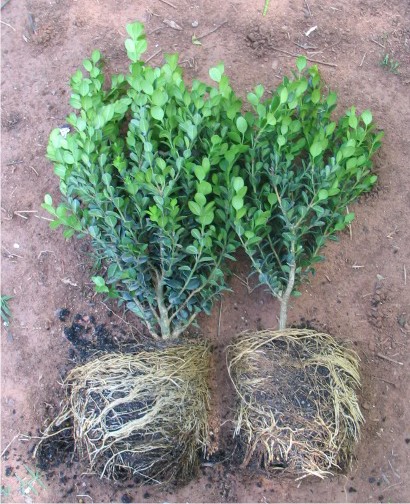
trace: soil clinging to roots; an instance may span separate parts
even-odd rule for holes
[[[71,427],[77,452],[89,470],[97,472],[101,476],[115,479],[132,478],[139,482],[163,483],[170,481],[185,481],[194,475],[199,465],[199,455],[205,453],[208,434],[208,421],[210,353],[209,347],[204,344],[182,344],[152,351],[141,351],[137,353],[111,353],[100,356],[71,370],[65,381],[65,399],[61,413],[48,427],[38,448],[50,438]]]
[[[240,334],[228,350],[228,364],[230,376],[238,394],[238,404],[235,433],[246,447],[242,467],[255,464],[270,472],[286,469],[299,479],[312,474],[322,478],[334,471],[345,470],[351,462],[354,444],[358,441],[360,426],[363,420],[355,390],[360,383],[357,354],[334,340],[330,335],[306,329],[288,329],[281,331],[264,331]]]

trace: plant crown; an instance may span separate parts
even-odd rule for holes
[[[335,239],[335,233],[342,230],[352,222],[355,213],[346,213],[347,207],[363,193],[370,190],[377,180],[377,176],[371,173],[371,157],[379,147],[383,132],[377,133],[369,109],[358,116],[354,106],[337,122],[332,120],[331,115],[336,106],[337,97],[334,92],[325,93],[317,67],[306,68],[306,58],[299,57],[293,79],[286,78],[269,99],[262,100],[264,89],[260,84],[247,97],[253,111],[244,115],[246,127],[245,141],[251,148],[245,153],[241,177],[233,178],[233,189],[237,192],[231,202],[236,211],[235,227],[241,242],[252,262],[254,272],[258,272],[260,282],[268,285],[273,295],[282,302],[280,326],[285,328],[287,304],[290,294],[298,295],[294,288],[308,272],[314,272],[314,265],[324,258],[319,253],[327,239]]]
[[[100,52],[95,51],[83,63],[87,77],[79,69],[71,78],[72,93],[70,103],[78,111],[67,118],[74,131],[65,137],[58,128],[51,133],[47,153],[59,178],[63,201],[55,207],[50,195],[46,195],[43,207],[55,217],[50,227],[65,226],[64,236],[68,238],[75,234],[90,237],[100,265],[107,268],[104,276],[92,277],[98,291],[126,302],[127,307],[143,320],[154,337],[176,338],[192,323],[199,312],[209,313],[214,299],[226,288],[223,270],[224,260],[231,259],[239,243],[230,222],[235,212],[230,203],[235,191],[230,182],[238,173],[237,159],[244,150],[240,100],[234,94],[221,64],[209,71],[214,87],[194,79],[191,90],[185,85],[176,54],[165,56],[165,64],[160,68],[151,68],[140,59],[147,47],[142,23],[134,23],[127,26],[129,37],[124,44],[131,62],[128,75],[113,75],[109,90],[105,85]]]
[[[260,84],[247,97],[251,110],[241,115],[242,103],[233,92],[222,63],[208,72],[216,86],[194,80],[190,89],[185,85],[177,54],[165,56],[165,65],[154,69],[140,60],[147,47],[142,23],[134,23],[126,26],[130,38],[124,43],[131,63],[128,75],[113,75],[109,90],[105,85],[100,52],[96,50],[83,64],[88,76],[78,70],[71,79],[72,92],[70,103],[78,111],[67,118],[74,131],[66,135],[56,128],[51,134],[47,152],[59,177],[63,200],[56,208],[49,194],[42,206],[54,216],[53,229],[63,224],[65,237],[89,235],[100,266],[106,267],[105,275],[92,277],[98,291],[126,302],[128,308],[143,320],[154,337],[176,338],[192,323],[199,312],[209,313],[214,299],[225,289],[224,264],[242,243],[260,279],[281,302],[280,328],[285,327],[288,301],[291,294],[299,295],[295,288],[323,257],[320,252],[325,243],[352,222],[355,213],[346,212],[348,205],[373,186],[378,178],[371,171],[371,157],[379,147],[383,133],[375,131],[371,111],[365,110],[359,117],[354,106],[336,123],[331,116],[338,98],[334,92],[325,92],[317,67],[306,68],[306,58],[298,57],[292,80],[286,77],[269,99],[263,99],[264,89]]]

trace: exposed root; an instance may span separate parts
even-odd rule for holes
[[[239,397],[235,433],[245,445],[245,454],[242,465],[247,466],[252,462],[271,472],[286,469],[300,478],[313,475],[323,478],[334,471],[345,469],[351,462],[353,446],[358,439],[360,426],[364,420],[359,407],[355,389],[360,383],[357,354],[336,342],[331,336],[311,330],[288,329],[281,331],[265,331],[241,334],[228,349],[228,366],[230,375]]]
[[[44,441],[69,422],[73,424],[73,435],[76,447],[81,459],[102,477],[117,478],[135,477],[137,481],[148,482],[184,481],[193,475],[198,467],[200,451],[205,452],[208,433],[208,405],[209,401],[208,378],[210,363],[210,352],[208,346],[201,344],[184,344],[153,351],[130,354],[118,353],[106,354],[73,369],[65,380],[66,399],[61,413],[47,429],[44,435]]]

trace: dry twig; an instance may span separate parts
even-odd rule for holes
[[[216,27],[200,36],[196,37],[196,40],[200,40],[204,38],[213,33],[219,29],[223,26],[229,21],[227,20],[226,20],[220,24]]]
[[[147,63],[157,56],[159,54],[162,52],[162,49],[160,49],[157,51],[146,60],[145,63]]]
[[[16,30],[13,26],[8,23],[4,22],[5,21],[0,20],[0,23],[5,25],[9,27],[14,31],[16,31]]]
[[[321,61],[306,56],[306,59],[311,62],[321,64],[327,66],[333,67],[337,67],[337,64]],[[298,54],[292,53],[288,51],[276,47],[272,47],[273,50],[280,52],[288,56],[293,58],[298,57]]]
[[[363,64],[366,56],[367,54],[367,52],[365,52],[363,56],[360,64],[359,67],[362,67]]]
[[[177,9],[177,7],[173,4],[167,0],[159,0],[163,3],[175,9]]]
[[[397,361],[383,354],[379,353],[377,353],[377,357],[379,357],[379,358],[395,364],[402,366],[404,365],[403,362]]]
[[[382,45],[381,43],[374,39],[370,39],[370,41],[371,41],[379,46],[384,49],[385,49],[385,45]]]

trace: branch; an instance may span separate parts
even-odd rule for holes
[[[169,320],[170,320],[170,322],[174,319],[177,314],[185,308],[190,300],[194,296],[200,292],[209,284],[213,277],[215,271],[219,268],[225,253],[221,253],[219,257],[218,261],[212,270],[208,277],[207,281],[202,285],[190,293],[187,298],[181,305],[172,315]]]
[[[295,279],[295,275],[296,265],[294,261],[290,266],[289,278],[287,288],[285,292],[281,301],[280,313],[279,324],[279,329],[282,330],[286,328],[287,320],[287,311],[289,299],[294,287]]]

